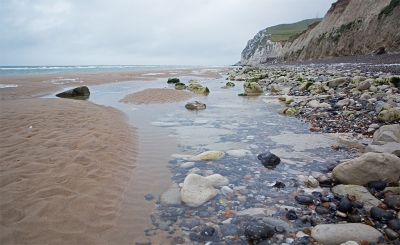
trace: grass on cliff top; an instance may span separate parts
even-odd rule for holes
[[[289,40],[289,37],[301,33],[308,28],[308,26],[318,21],[322,21],[322,18],[316,18],[314,19],[309,19],[294,23],[290,24],[282,24],[270,27],[265,30],[267,34],[268,33],[272,35],[271,36],[270,40],[274,42],[278,42],[285,41]]]

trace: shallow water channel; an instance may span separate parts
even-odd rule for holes
[[[104,237],[112,244],[132,244],[146,241],[168,243],[164,239],[172,239],[179,235],[187,238],[190,231],[181,231],[173,223],[168,231],[155,230],[155,236],[146,236],[144,229],[152,224],[150,216],[156,209],[161,212],[164,207],[157,204],[158,197],[168,190],[173,183],[181,184],[189,169],[184,170],[179,168],[178,164],[186,161],[185,155],[196,155],[207,150],[216,150],[220,151],[239,150],[243,155],[226,155],[221,159],[211,162],[200,162],[195,165],[204,174],[219,173],[229,179],[231,188],[245,186],[249,191],[244,195],[247,202],[228,205],[229,209],[244,209],[258,207],[265,208],[269,216],[281,217],[280,209],[293,206],[300,207],[293,198],[300,188],[306,189],[305,183],[296,183],[299,175],[310,175],[314,172],[326,172],[326,165],[349,157],[349,152],[332,150],[331,146],[338,143],[331,137],[309,131],[310,126],[303,123],[296,118],[280,116],[276,111],[285,105],[279,103],[277,98],[268,95],[242,97],[237,95],[243,92],[243,82],[235,81],[236,87],[225,89],[220,88],[228,81],[224,79],[210,79],[200,78],[200,83],[209,88],[211,94],[190,99],[200,101],[207,105],[206,110],[192,111],[185,109],[186,101],[162,104],[138,105],[118,102],[127,95],[149,88],[169,88],[174,89],[173,85],[168,85],[165,78],[152,81],[115,83],[90,87],[91,93],[89,100],[97,104],[115,107],[128,115],[130,124],[138,128],[139,142],[139,153],[133,175],[124,194],[116,227]],[[201,217],[212,216],[222,221],[227,218],[220,213],[228,206],[224,202],[230,198],[218,194],[214,199],[213,207],[193,208],[192,216]],[[270,151],[280,157],[282,161],[275,169],[265,169],[257,158],[257,154]],[[286,187],[279,189],[272,187],[276,181],[284,183]],[[144,196],[150,193],[157,198],[147,202]],[[180,77],[181,82],[186,83],[196,77]],[[235,203],[235,197],[231,201]]]

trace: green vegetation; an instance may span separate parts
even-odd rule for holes
[[[268,74],[260,74],[258,77],[260,80],[266,78],[268,78]]]
[[[260,69],[256,67],[246,67],[243,72],[245,74],[247,74],[253,72],[259,71]]]
[[[391,0],[391,2],[384,8],[383,8],[378,17],[379,21],[381,19],[384,14],[385,17],[389,16],[396,7],[399,6],[400,2],[400,0]]]
[[[298,76],[297,81],[302,82],[303,80],[300,76],[299,78]]]
[[[270,40],[274,42],[278,42],[285,41],[289,40],[289,37],[301,33],[307,29],[309,25],[314,24],[314,23],[322,20],[322,18],[317,18],[313,19],[309,19],[294,23],[290,24],[283,24],[270,27],[265,30],[266,33],[271,34]]]
[[[342,24],[341,27],[336,31],[340,33],[341,33],[345,31],[349,30],[355,25],[355,21],[351,21],[353,22],[349,22],[348,24]]]
[[[392,77],[390,81],[392,83],[395,85],[398,84],[400,84],[400,77]]]
[[[246,83],[258,82],[259,80],[259,78],[257,77],[254,77],[246,79]]]

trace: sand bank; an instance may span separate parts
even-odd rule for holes
[[[141,241],[144,235],[143,228],[151,223],[149,215],[154,209],[154,204],[146,201],[142,196],[148,191],[158,195],[170,187],[165,185],[166,169],[153,165],[159,162],[164,162],[170,151],[159,138],[163,133],[152,128],[143,133],[143,137],[150,135],[149,139],[139,138],[138,130],[130,125],[125,114],[111,107],[97,105],[88,101],[65,99],[50,99],[36,98],[71,87],[85,85],[89,86],[114,82],[129,81],[186,76],[214,78],[220,78],[219,73],[230,68],[198,68],[170,70],[95,73],[53,74],[9,76],[0,76],[0,83],[16,85],[0,89],[0,133],[2,140],[0,144],[0,240],[2,244],[109,244],[113,241],[117,244],[134,243],[137,237]],[[140,104],[167,103],[188,99],[196,95],[188,92],[169,89],[150,89],[127,96],[125,102]],[[149,152],[149,145],[158,147],[159,153]],[[145,164],[140,167],[137,163]]]

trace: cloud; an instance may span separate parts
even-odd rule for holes
[[[240,54],[247,42],[261,29],[283,23],[290,23],[317,16],[322,17],[327,11],[334,0],[140,0],[127,1],[123,0],[34,0],[0,0],[2,7],[0,11],[0,26],[2,33],[0,38],[1,58],[1,65],[62,65],[85,64],[172,64],[195,65],[230,65],[240,60]]]

